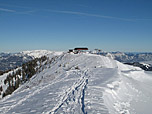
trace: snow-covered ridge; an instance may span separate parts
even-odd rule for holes
[[[152,89],[152,77],[150,74],[146,74],[144,71],[137,67],[129,66],[103,56],[90,54],[70,54],[64,53],[56,57],[50,57],[50,61],[54,60],[53,62],[49,62],[46,66],[43,72],[38,73],[32,77],[30,81],[26,83],[10,96],[7,97],[0,101],[0,113],[6,114],[17,113],[26,113],[31,114],[35,113],[40,114],[58,114],[62,113],[69,114],[95,114],[99,113],[106,114],[150,114],[152,111],[151,107],[152,105],[152,91],[148,91]]]
[[[63,53],[64,52],[58,52],[47,50],[34,50],[30,51],[26,51],[20,52],[21,54],[30,56],[34,58],[39,58],[43,56],[49,56],[50,54],[53,55],[51,54],[55,55],[59,55]]]

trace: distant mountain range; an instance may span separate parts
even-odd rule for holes
[[[12,69],[13,69],[22,65],[22,64],[27,62],[35,58],[39,58],[45,55],[46,56],[49,54],[53,54],[54,52],[46,50],[34,50],[32,51],[26,51],[15,53],[0,53],[0,71],[6,71]],[[60,51],[59,53],[61,53]]]
[[[152,53],[130,53],[116,52],[104,52],[100,53],[100,54],[111,58],[117,60],[121,62],[137,62],[148,61],[152,61]]]
[[[24,63],[30,61],[28,60],[32,60],[32,57],[25,54],[19,53],[0,53],[0,71],[4,71],[8,70],[13,69],[16,67],[20,66]]]

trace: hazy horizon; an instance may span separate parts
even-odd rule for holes
[[[58,50],[44,49],[32,49],[22,50],[18,50],[14,51],[16,50],[12,51],[7,50],[5,51],[0,51],[0,53],[16,53],[24,51],[28,51],[41,50],[55,51],[59,52],[57,51],[61,52],[59,51],[68,51],[68,50],[73,48],[68,48],[64,50]],[[118,52],[131,53],[152,53],[152,51],[125,51],[115,50],[111,51],[103,50],[101,51],[108,52]],[[95,48],[93,49],[89,49],[89,51],[93,51],[95,49],[102,49],[100,48]]]

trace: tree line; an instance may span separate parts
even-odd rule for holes
[[[32,76],[36,74],[42,66],[42,63],[48,59],[46,56],[42,56],[44,57],[34,59],[26,63],[22,64],[21,68],[19,68],[16,70],[15,70],[11,73],[9,73],[4,81],[4,84],[7,85],[8,85],[8,86],[5,92],[3,92],[2,97],[4,97],[10,94],[16,90],[19,86],[29,80]],[[0,86],[0,95],[1,93],[2,88]]]

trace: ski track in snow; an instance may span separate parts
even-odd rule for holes
[[[85,108],[84,100],[85,94],[85,90],[87,86],[89,77],[88,72],[88,70],[85,71],[83,71],[85,72],[81,71],[81,74],[78,75],[82,76],[74,83],[72,87],[67,90],[61,97],[60,102],[59,100],[57,104],[50,112],[46,112],[52,114],[57,113],[60,108],[66,104],[66,107],[70,108],[68,110],[72,112],[76,109],[78,109],[80,113],[85,114],[87,114],[87,112],[85,112],[84,106]]]

